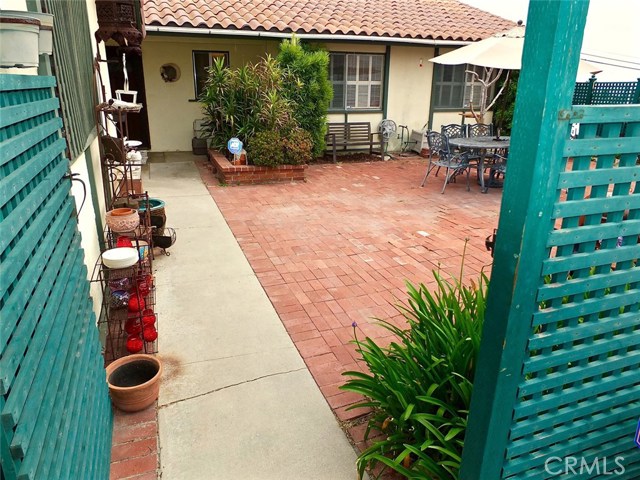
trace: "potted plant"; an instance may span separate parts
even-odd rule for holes
[[[142,410],[152,405],[158,398],[162,368],[162,363],[156,356],[145,354],[133,354],[116,360],[106,367],[106,373],[107,381],[112,402],[119,409],[128,412],[134,412]]]

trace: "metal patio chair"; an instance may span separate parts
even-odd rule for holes
[[[466,154],[462,153],[454,153],[450,151],[447,137],[437,132],[429,132],[427,138],[429,149],[429,162],[421,187],[425,185],[427,178],[433,169],[437,167],[436,177],[440,168],[445,168],[445,181],[441,193],[444,193],[447,185],[451,180],[455,180],[457,176],[466,172],[467,186],[467,191],[471,190],[469,178],[471,166]]]
[[[493,124],[468,124],[467,127],[467,137],[489,136],[493,135]]]
[[[467,125],[455,124],[449,124],[441,126],[441,134],[449,138],[463,138],[467,136],[466,131]]]
[[[498,183],[499,176],[503,178],[506,174],[507,166],[507,162],[508,158],[504,156],[497,154],[492,154],[490,162],[486,166],[489,170],[489,179],[487,184],[487,188],[494,186]]]
[[[475,123],[477,124],[467,124],[467,137],[493,136],[493,124]],[[473,149],[468,151],[469,158],[478,161],[478,177],[484,173],[480,171],[480,157],[483,152]],[[484,152],[484,162],[487,167],[493,160],[493,156],[495,152]]]

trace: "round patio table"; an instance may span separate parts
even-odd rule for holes
[[[487,193],[488,189],[484,181],[484,160],[487,150],[499,150],[503,149],[508,150],[510,143],[510,136],[502,136],[497,139],[495,136],[480,136],[476,137],[456,138],[448,139],[450,145],[465,150],[479,151],[478,176],[480,181],[482,193]]]

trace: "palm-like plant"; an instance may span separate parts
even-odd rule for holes
[[[226,68],[223,58],[215,60],[213,65],[209,70],[209,75],[204,92],[200,99],[207,122],[204,129],[210,139],[210,146],[222,150],[230,137],[239,137],[246,145],[259,132],[283,127],[289,123],[291,118],[290,113],[291,105],[283,95],[282,79],[283,75],[276,61],[272,57],[268,56],[256,64],[248,64],[235,69]]]
[[[373,431],[383,432],[384,436],[358,457],[358,469],[361,476],[367,467],[373,467],[380,463],[412,479],[456,479],[460,464],[484,315],[487,281],[483,274],[479,285],[465,286],[457,281],[447,281],[436,273],[436,292],[432,293],[422,284],[418,287],[408,284],[409,302],[398,307],[408,324],[408,329],[402,329],[386,321],[380,321],[381,325],[395,335],[399,340],[382,349],[371,339],[355,340],[358,350],[371,373],[344,372],[351,379],[341,388],[364,395],[365,399],[350,408],[372,407],[374,412],[369,421],[366,437]]]

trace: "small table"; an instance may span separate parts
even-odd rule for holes
[[[449,145],[463,149],[478,150],[480,157],[478,166],[478,170],[482,193],[487,193],[488,189],[485,185],[484,180],[484,157],[487,150],[508,149],[510,144],[510,136],[502,136],[497,140],[495,136],[480,136],[476,137],[456,138],[449,138]]]

